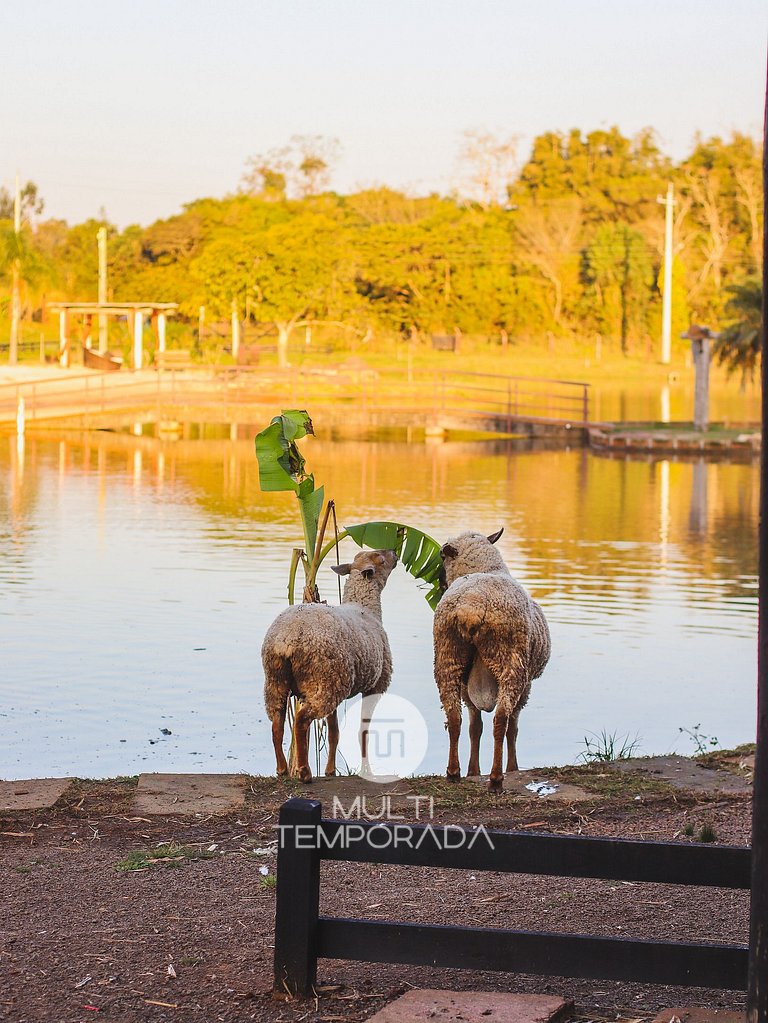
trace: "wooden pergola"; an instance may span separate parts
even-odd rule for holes
[[[70,363],[70,318],[77,315],[84,317],[86,323],[90,324],[94,317],[98,317],[100,325],[106,322],[107,317],[125,316],[133,328],[133,353],[132,364],[134,369],[141,369],[143,362],[143,331],[145,318],[149,318],[155,324],[158,341],[158,351],[163,352],[166,348],[166,329],[167,317],[178,312],[178,303],[136,302],[56,302],[49,305],[50,311],[59,313],[60,335],[59,362],[62,367],[68,367]],[[106,344],[101,342],[98,350],[101,355],[106,349]],[[106,330],[100,331],[100,337],[106,338]]]

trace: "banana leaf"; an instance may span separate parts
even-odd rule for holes
[[[283,410],[281,415],[274,417],[269,426],[259,433],[254,441],[259,468],[259,482],[262,491],[280,491],[291,490],[298,492],[303,480],[312,478],[305,471],[305,461],[295,442],[308,434],[313,434],[312,422],[306,410]]]
[[[394,549],[405,568],[415,577],[429,586],[424,596],[431,608],[435,609],[442,595],[442,591],[439,584],[439,574],[442,563],[439,544],[432,537],[406,524],[385,521],[381,522],[371,522],[344,527],[344,533],[348,535],[361,547],[365,546],[374,549]]]

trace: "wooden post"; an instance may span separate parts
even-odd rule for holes
[[[20,261],[17,255],[12,262],[11,309],[11,316],[9,346],[9,364],[16,365],[18,358],[18,348],[20,336],[21,305],[20,292]],[[19,176],[17,173],[15,181],[14,216],[14,231],[17,250],[20,241],[21,211]]]
[[[757,729],[753,787],[751,900],[747,1004],[747,1023],[768,1023],[768,453],[764,443],[761,452],[761,486],[759,532],[758,668],[757,675]],[[762,323],[766,324],[768,313],[768,234],[763,235],[763,280]],[[764,433],[768,422],[768,359],[763,357],[761,370],[762,380],[762,422]],[[765,109],[763,156],[763,191],[768,195],[768,102]]]
[[[68,315],[66,309],[61,309],[59,313],[59,363],[62,368],[69,368],[69,350],[68,327]]]
[[[695,374],[694,425],[695,430],[703,432],[707,430],[709,425],[709,376],[710,354],[710,341],[708,335],[691,340]]]
[[[166,315],[164,312],[160,311],[157,316],[158,352],[166,352]]]
[[[141,369],[143,361],[143,337],[144,315],[143,310],[136,310],[134,314],[133,349],[133,369]]]
[[[107,303],[107,232],[106,227],[101,227],[97,233],[98,253],[98,301],[100,305]],[[100,311],[98,317],[99,353],[103,354],[108,349],[108,325],[106,312]]]
[[[316,978],[317,956],[317,929],[319,909],[320,858],[317,829],[321,819],[321,805],[318,801],[293,798],[282,804],[279,819],[279,845],[277,861],[277,879],[274,962],[274,993],[285,995],[311,995]]]
[[[231,319],[232,337],[231,346],[232,356],[235,362],[237,361],[240,343],[240,324],[238,314],[237,302],[233,299],[232,304]]]

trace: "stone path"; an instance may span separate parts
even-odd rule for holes
[[[662,1010],[651,1023],[745,1023],[745,1013],[724,1010],[693,1008],[674,1008]]]
[[[490,992],[463,992],[417,989],[409,992],[384,1007],[370,1019],[369,1023],[420,1023],[425,1020],[434,1023],[453,1023],[458,1020],[464,1023],[555,1023],[570,1016],[574,1004],[558,997]]]
[[[201,774],[142,774],[133,801],[133,811],[140,815],[214,814],[231,812],[244,806],[248,785],[247,775]],[[751,792],[752,756],[734,758],[734,770],[706,767],[694,759],[672,755],[615,762],[605,767],[609,769],[643,774],[668,783],[679,789],[697,792],[745,794]],[[317,778],[301,790],[302,797],[319,799],[324,805],[331,805],[335,796],[347,805],[358,797],[364,797],[375,816],[385,796],[391,810],[405,809],[414,798],[413,789],[407,780],[386,784],[373,783],[353,776]],[[548,772],[521,771],[505,775],[504,789],[512,798],[522,801],[548,801],[573,803],[596,799],[595,795],[577,786],[552,780]],[[72,782],[68,779],[34,779],[18,781],[0,781],[0,813],[50,808],[63,796]],[[463,783],[487,785],[487,775],[479,778],[464,779]]]
[[[699,792],[746,793],[751,792],[751,774],[746,772],[740,774],[725,770],[705,767],[696,760],[676,755],[663,756],[619,761],[607,766],[620,771],[646,774],[667,782],[676,788]],[[753,756],[750,763],[754,764]]]

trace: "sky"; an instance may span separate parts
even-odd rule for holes
[[[763,0],[425,0],[28,0],[18,3],[0,2],[0,184],[11,187],[15,172],[38,183],[49,215],[75,223],[103,211],[120,227],[174,215],[184,203],[203,196],[222,196],[238,189],[248,157],[285,145],[294,134],[338,138],[342,151],[331,182],[340,191],[385,184],[419,194],[450,191],[459,181],[457,159],[465,130],[483,130],[501,137],[519,136],[522,161],[536,135],[546,131],[591,130],[617,125],[625,135],[652,125],[664,152],[678,160],[690,152],[696,135],[762,134],[768,7]]]

